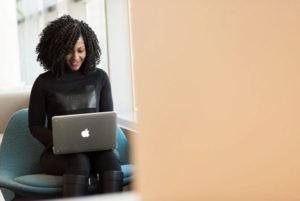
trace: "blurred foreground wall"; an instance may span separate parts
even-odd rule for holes
[[[141,195],[143,201],[173,201],[226,200],[230,201],[251,200],[300,200],[299,188],[300,184],[300,55],[300,2],[292,0],[247,0],[243,1],[231,0],[189,0],[185,1],[173,0],[153,0],[149,1],[131,0],[132,33],[138,109],[138,134],[135,140],[134,158],[138,174],[136,186]]]

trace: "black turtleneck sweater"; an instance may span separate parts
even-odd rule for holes
[[[51,120],[53,116],[71,114],[108,111],[113,111],[113,104],[109,79],[106,73],[100,69],[96,69],[96,70],[85,75],[78,71],[73,71],[69,70],[64,74],[62,78],[57,78],[54,74],[49,71],[42,74],[36,79],[32,88],[29,105],[29,128],[33,136],[46,146],[52,145],[52,125]]]

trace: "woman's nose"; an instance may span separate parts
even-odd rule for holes
[[[77,60],[79,58],[79,54],[75,52],[74,54],[73,52],[72,59]]]

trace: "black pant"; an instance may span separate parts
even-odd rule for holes
[[[46,174],[57,175],[72,174],[88,176],[92,173],[98,174],[102,175],[104,171],[120,171],[121,169],[120,163],[118,158],[113,150],[102,151],[81,153],[68,154],[56,155],[53,154],[52,149],[48,149],[42,154],[41,159],[41,165],[43,170]]]

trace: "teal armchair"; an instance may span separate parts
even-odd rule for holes
[[[62,176],[47,175],[42,173],[39,161],[39,158],[43,150],[44,146],[32,136],[28,128],[28,109],[24,108],[14,113],[9,121],[5,130],[0,148],[0,187],[5,200],[12,200],[14,196],[18,196],[36,198],[53,198],[62,196]],[[118,147],[116,150],[120,158],[122,171],[124,175],[123,182],[123,187],[131,183],[133,167],[129,162],[128,142],[126,137],[120,128],[117,129],[118,137]],[[92,192],[96,187],[96,181],[95,183],[92,177],[90,180],[89,191]]]

